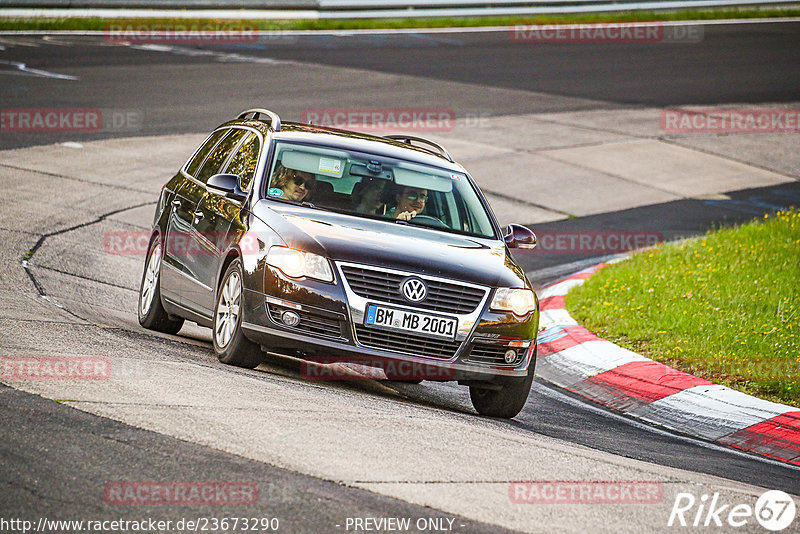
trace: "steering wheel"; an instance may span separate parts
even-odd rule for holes
[[[410,219],[415,222],[420,223],[427,226],[432,226],[437,227],[450,228],[445,223],[435,216],[421,214]]]

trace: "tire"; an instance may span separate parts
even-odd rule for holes
[[[518,378],[506,379],[500,382],[501,389],[489,389],[476,386],[470,386],[470,396],[473,406],[480,415],[501,418],[513,418],[523,409],[529,394],[535,374],[536,351],[534,351],[526,378]]]
[[[151,240],[140,286],[139,297],[137,306],[139,324],[145,328],[169,334],[175,334],[183,327],[184,319],[170,317],[163,306],[160,293],[160,269],[163,256],[160,236],[156,234]]]
[[[224,274],[217,293],[213,321],[212,334],[214,349],[221,363],[251,369],[257,367],[263,360],[263,354],[259,346],[247,339],[243,334],[241,325],[242,321],[241,307],[242,293],[242,268],[241,260],[237,258],[231,262]]]

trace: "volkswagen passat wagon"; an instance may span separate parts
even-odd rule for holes
[[[468,173],[438,144],[412,136],[374,136],[298,123],[282,123],[277,113],[254,108],[215,129],[164,188],[158,201],[139,294],[138,313],[142,327],[177,334],[186,319],[212,329],[214,350],[222,363],[253,368],[262,361],[264,351],[287,353],[310,362],[354,362],[383,372],[389,379],[455,381],[470,388],[472,404],[481,415],[512,418],[524,407],[534,375],[539,302],[521,268],[514,262],[509,249],[535,247],[535,235],[526,227],[511,225],[502,232],[484,196]],[[307,363],[307,369],[338,367]]]

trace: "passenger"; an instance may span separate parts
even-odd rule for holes
[[[287,168],[279,165],[274,172],[270,188],[270,196],[274,196],[278,198],[283,198],[299,202],[307,200],[316,180],[314,174]],[[280,194],[273,195],[273,189],[280,189]]]
[[[384,194],[386,190],[387,181],[379,179],[376,180],[368,179],[359,183],[360,188],[353,200],[355,205],[354,210],[358,213],[374,215],[385,215],[387,210]]]
[[[401,191],[397,193],[395,197],[396,203],[394,210],[394,218],[408,221],[420,214],[424,210],[428,194],[428,190],[409,187],[403,187]]]

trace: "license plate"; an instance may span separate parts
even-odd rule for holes
[[[450,340],[454,339],[457,327],[457,319],[398,309],[369,304],[366,312],[365,325],[388,329],[421,334],[433,337],[444,338]]]

